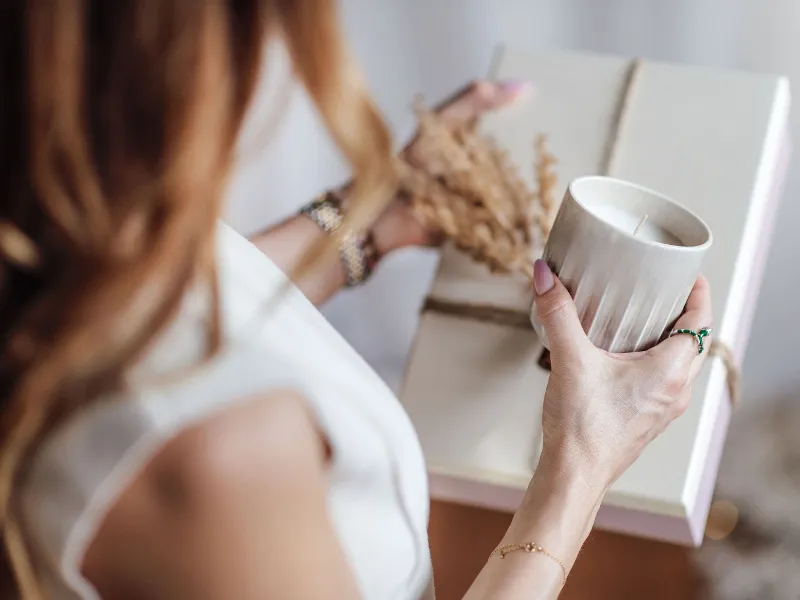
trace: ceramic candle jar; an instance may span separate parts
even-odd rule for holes
[[[614,352],[627,352],[644,350],[658,343],[669,330],[680,315],[693,285],[699,273],[704,255],[712,243],[712,234],[708,226],[695,214],[667,197],[639,185],[608,177],[592,176],[575,179],[568,187],[545,247],[543,258],[572,294],[585,331],[596,346]],[[532,307],[532,323],[546,346],[546,337]]]

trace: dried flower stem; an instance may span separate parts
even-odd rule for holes
[[[536,163],[533,168],[538,189],[537,191],[541,212],[539,216],[538,223],[543,240],[548,237],[558,205],[555,199],[555,190],[557,183],[557,177],[555,170],[556,158],[548,151],[546,136],[540,134],[535,141],[536,155]]]
[[[479,133],[473,125],[450,125],[418,103],[414,106],[420,124],[414,154],[424,157],[425,169],[419,168],[401,156],[396,161],[401,190],[409,199],[417,215],[428,228],[454,241],[459,248],[497,272],[516,272],[532,276],[531,260],[535,252],[543,247],[556,206],[553,193],[557,181],[554,169],[555,159],[547,150],[545,136],[539,136],[536,141],[537,158],[534,170],[537,192],[531,191],[505,152],[493,139]]]

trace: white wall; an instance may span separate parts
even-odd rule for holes
[[[790,0],[344,0],[343,17],[350,40],[386,116],[401,137],[407,135],[413,124],[407,106],[418,91],[433,101],[487,70],[493,48],[499,41],[521,46],[588,50],[788,74],[794,80],[800,80],[800,3]],[[293,210],[317,192],[341,179],[346,173],[303,94],[297,91],[282,126],[268,148],[249,149],[233,180],[228,220],[243,232],[250,232]],[[800,257],[800,206],[795,200],[800,189],[800,177],[793,171],[784,198],[744,371],[746,399],[754,401],[800,389],[800,369],[796,368],[796,336],[800,331],[793,306],[800,295],[800,272],[795,257]],[[368,287],[341,295],[324,310],[331,320],[393,386],[398,385],[416,321],[415,311],[434,269],[435,255],[420,250],[391,258]],[[264,91],[284,87],[279,76],[286,60],[274,53]],[[258,110],[275,104],[266,92],[256,102]],[[264,115],[254,115],[247,134],[256,130]],[[793,136],[800,134],[797,118],[793,119]]]

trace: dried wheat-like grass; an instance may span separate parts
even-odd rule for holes
[[[544,240],[548,237],[559,205],[555,195],[557,183],[557,175],[555,171],[556,158],[548,151],[546,136],[540,134],[535,141],[536,155],[536,163],[534,167],[534,173],[537,186],[538,211],[537,216],[537,224]]]
[[[449,124],[418,102],[415,107],[419,123],[414,157],[425,166],[424,170],[401,155],[396,162],[401,190],[409,199],[417,215],[429,229],[453,240],[458,247],[496,272],[518,272],[530,275],[532,253],[542,247],[548,233],[556,204],[553,199],[556,177],[554,170],[555,159],[547,150],[544,135],[536,139],[537,158],[534,173],[538,190],[530,190],[503,149],[491,138],[481,134],[470,124]]]

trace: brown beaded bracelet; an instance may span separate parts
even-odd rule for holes
[[[377,263],[379,256],[371,231],[365,232],[349,232],[344,236],[339,248],[339,252],[345,275],[346,287],[353,287],[364,283],[371,275]],[[322,229],[328,233],[333,233],[343,226],[345,219],[342,209],[341,202],[334,192],[329,191],[314,200],[302,208],[299,212],[307,216]]]

